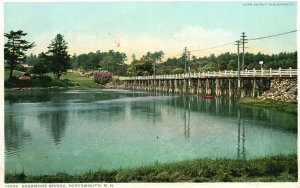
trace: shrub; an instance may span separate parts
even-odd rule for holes
[[[184,69],[180,68],[176,68],[171,72],[174,74],[183,74],[185,72]]]
[[[39,62],[35,64],[31,71],[32,71],[33,74],[40,76],[42,76],[49,72],[50,72],[49,68],[47,64],[42,62]]]
[[[22,76],[18,78],[21,80],[31,80],[31,77],[27,76]]]
[[[94,79],[95,82],[99,84],[105,84],[111,81],[112,78],[112,74],[110,72],[106,71],[94,71],[93,75]]]
[[[39,87],[50,87],[52,83],[52,81],[51,77],[47,76],[48,75],[44,75],[42,76],[33,76],[32,79],[33,83],[34,81],[34,86]]]

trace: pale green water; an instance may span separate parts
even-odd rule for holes
[[[218,98],[211,100],[205,100],[197,96],[170,95],[120,90],[110,90],[93,89],[89,90],[70,90],[11,93],[6,93],[5,98],[5,172],[19,172],[23,171],[27,174],[53,174],[58,172],[77,173],[86,172],[90,170],[134,167],[151,164],[158,162],[170,162],[207,157],[212,158],[221,158],[246,159],[279,154],[296,153],[297,141],[296,129],[297,125],[297,117],[294,115],[236,104],[233,100]]]

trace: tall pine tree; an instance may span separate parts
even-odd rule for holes
[[[53,39],[48,47],[48,51],[47,54],[50,65],[49,64],[50,69],[54,74],[55,78],[60,79],[60,78],[64,72],[65,73],[67,70],[67,69],[71,67],[70,58],[70,56],[67,51],[68,47],[66,42],[61,34],[57,34],[57,36]]]
[[[16,67],[16,66],[22,62],[26,61],[26,57],[25,52],[30,49],[34,47],[36,45],[33,43],[31,43],[21,38],[27,35],[27,33],[24,33],[22,30],[14,31],[13,30],[8,33],[4,33],[4,35],[7,39],[7,41],[4,45],[4,59],[7,64],[10,71],[10,78],[12,78],[13,72],[13,71]]]

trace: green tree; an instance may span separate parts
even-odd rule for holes
[[[25,33],[21,30],[17,30],[19,31],[11,31],[8,33],[4,33],[4,35],[7,39],[7,41],[4,45],[4,59],[7,64],[10,71],[10,78],[12,78],[13,72],[17,65],[21,63],[26,61],[26,57],[25,52],[30,49],[34,47],[36,45],[33,43],[31,43],[21,38],[27,35],[27,33]]]
[[[116,75],[120,75],[120,74],[124,75],[124,72],[126,75],[126,71],[124,69],[126,68],[126,64],[124,62],[127,58],[126,54],[124,53],[118,52],[118,51],[116,52],[110,49],[108,53],[104,53],[104,56],[100,62],[100,66],[104,69],[107,70]]]
[[[26,57],[26,59],[25,63],[30,66],[32,66],[37,62],[38,58],[37,56],[31,53],[30,55]]]
[[[137,61],[135,53],[134,55],[133,53],[131,57],[132,59],[131,64],[135,64]]]
[[[75,52],[74,54],[71,58],[70,61],[71,59],[71,63],[72,69],[76,69],[75,70],[79,68],[78,57]]]
[[[50,63],[49,66],[50,70],[54,73],[55,78],[60,79],[60,78],[64,72],[66,72],[69,67],[70,69],[71,64],[70,63],[70,56],[67,51],[68,47],[66,42],[61,34],[57,34],[57,36],[53,39],[48,47],[48,49],[47,56]]]
[[[32,73],[39,76],[40,77],[41,77],[47,73],[49,72],[49,63],[47,61],[47,57],[45,53],[42,53],[38,55],[37,60],[34,65],[32,69]]]

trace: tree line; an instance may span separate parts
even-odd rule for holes
[[[237,54],[228,52],[217,55],[212,54],[209,56],[200,57],[192,56],[189,61],[184,55],[180,57],[168,58],[163,61],[164,51],[148,52],[139,59],[136,58],[135,54],[132,54],[130,64],[125,64],[124,62],[127,58],[125,53],[115,52],[111,50],[108,52],[104,52],[96,51],[96,53],[91,52],[87,54],[82,54],[78,56],[74,55],[71,59],[73,69],[81,69],[85,71],[90,71],[100,69],[104,69],[110,71],[115,75],[128,76],[140,76],[170,74],[181,74],[185,72],[185,60],[187,65],[187,66],[191,72],[223,71],[226,70],[238,70],[237,58]],[[251,53],[245,53],[245,69],[261,69],[260,61],[264,62],[262,66],[263,69],[277,69],[279,68],[286,69],[290,68],[297,69],[297,51],[294,52],[282,52],[278,54],[271,54],[273,55],[259,53],[255,54]],[[123,54],[123,58],[121,58],[119,54]]]
[[[185,72],[185,60],[187,63],[187,67],[189,67],[191,72],[200,72],[215,71],[234,70],[238,70],[238,62],[237,64],[238,55],[235,53],[231,53],[227,52],[221,54],[217,56],[213,54],[209,56],[200,57],[192,56],[191,60],[186,60],[184,56],[177,58],[169,58],[164,62],[158,65],[158,74],[176,74]],[[294,52],[282,52],[278,54],[273,54],[271,55],[259,53],[255,54],[251,53],[245,53],[245,69],[260,69],[261,67],[259,63],[261,61],[263,61],[262,69],[270,69],[268,68],[276,69],[280,68],[285,69],[290,68],[297,69],[297,51]]]
[[[218,71],[229,70],[237,70],[238,66],[237,62],[238,54],[226,52],[216,56],[213,54],[203,57],[192,56],[189,60],[185,54],[180,57],[168,58],[163,61],[164,55],[164,51],[148,52],[139,59],[136,58],[135,54],[132,54],[130,64],[125,63],[128,59],[127,55],[122,52],[111,50],[107,52],[102,52],[99,50],[95,52],[84,53],[79,55],[75,54],[72,57],[68,52],[68,47],[63,35],[59,34],[51,41],[48,47],[48,51],[35,55],[31,54],[27,57],[25,52],[34,47],[34,42],[30,43],[22,38],[28,34],[20,30],[18,31],[11,31],[3,35],[8,39],[4,46],[4,56],[6,69],[10,70],[10,77],[11,79],[13,70],[18,69],[22,69],[21,63],[25,63],[32,67],[29,72],[39,76],[42,76],[49,72],[53,72],[55,78],[59,79],[68,69],[79,70],[85,72],[89,72],[101,69],[106,70],[115,75],[126,76],[137,76],[171,74],[180,74],[187,71],[196,72]],[[260,69],[261,65],[257,62],[264,61],[262,68],[267,69],[290,68],[297,68],[297,51],[293,52],[283,52],[271,55],[259,53],[255,54],[251,53],[245,53],[245,69]]]

